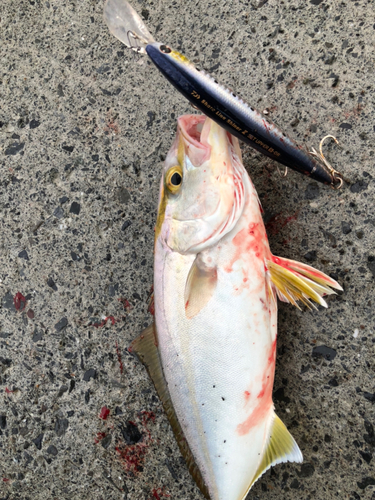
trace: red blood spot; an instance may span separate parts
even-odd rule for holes
[[[156,417],[153,411],[147,411],[143,410],[145,411],[141,411],[142,417],[142,421],[143,425],[144,425],[150,421],[151,421],[154,423],[155,423],[155,419]]]
[[[126,471],[134,473],[140,472],[142,470],[142,466],[145,456],[147,452],[148,446],[145,442],[141,442],[133,445],[125,446],[121,443],[117,446],[115,448],[120,457],[123,462]]]
[[[237,426],[237,432],[240,436],[245,435],[264,418],[272,406],[272,392],[275,367],[276,343],[276,338],[271,346],[267,362],[267,366],[262,381],[262,388],[257,397],[258,402],[256,407],[245,421]]]
[[[261,297],[260,300],[261,304],[262,302],[262,309],[266,311],[268,311],[268,308],[265,302]]]
[[[158,500],[160,500],[160,495],[159,497],[158,491],[161,488],[158,488],[158,490],[155,489],[152,490],[152,493],[153,497],[157,499]]]
[[[276,357],[276,348],[277,338],[275,338],[275,339],[273,342],[271,347],[269,356],[267,362],[268,360],[268,367],[272,367],[272,365],[274,365]]]
[[[26,298],[19,292],[17,292],[13,299],[15,307],[17,311],[19,310],[23,311],[25,309],[26,305]]]
[[[232,272],[234,263],[243,256],[247,255],[251,253],[258,258],[264,256],[265,248],[265,244],[267,240],[264,227],[262,222],[250,223],[248,228],[244,228],[240,231],[237,234],[233,239],[233,244],[236,249],[229,265],[224,268],[226,272]]]
[[[154,301],[154,297],[152,296],[150,303],[148,307],[148,312],[152,315],[154,316],[155,314],[155,308]]]
[[[261,391],[259,393],[257,397],[259,399],[263,397],[265,393],[265,388],[263,387]]]
[[[11,480],[8,478],[3,478],[3,480],[2,478],[3,482],[8,482]]]
[[[150,443],[152,442],[151,434],[146,425],[149,421],[155,422],[155,413],[147,411],[142,411],[137,416],[141,419],[141,423],[147,433],[142,435],[141,441],[135,444],[127,445],[125,443],[119,442],[115,448],[118,454],[120,459],[123,463],[125,470],[134,474],[142,471],[142,465]],[[136,426],[136,422],[129,421],[130,424]]]
[[[14,393],[14,391],[10,390],[6,387],[5,389],[5,393],[8,394]]]
[[[100,323],[95,323],[91,325],[95,327],[96,328],[100,328],[106,325],[107,321],[110,320],[113,326],[116,322],[116,321],[114,317],[112,316],[107,316],[109,317],[105,317],[103,321]]]
[[[98,432],[97,435],[94,440],[95,444],[98,444],[105,436],[106,438],[106,433],[102,432]]]
[[[252,394],[248,391],[246,391],[244,392],[245,402],[247,403],[251,395]]]
[[[112,316],[107,317],[105,319],[106,321],[110,320],[112,324],[113,325],[114,325],[116,321],[114,317]]]
[[[132,307],[128,300],[124,298],[119,298],[118,301],[122,303],[124,308],[124,309],[128,311],[132,309]]]
[[[266,225],[266,230],[271,234],[275,235],[278,234],[289,222],[297,220],[298,213],[298,211],[293,215],[285,218],[281,217],[281,212],[272,217]]]
[[[120,368],[120,373],[123,374],[123,366],[121,354],[118,344],[117,340],[116,342],[116,351],[119,364]]]
[[[262,119],[262,121],[267,133],[269,133],[270,129],[270,124],[264,119]]]
[[[27,314],[28,318],[30,319],[34,319],[34,311],[31,309],[29,309],[26,314]]]
[[[100,418],[104,420],[106,420],[108,417],[110,413],[110,410],[105,406],[104,405],[101,409],[101,411],[99,417]]]
[[[162,497],[170,497],[170,495],[166,494],[164,490],[164,486],[163,488],[157,488],[152,490],[152,493],[153,497],[157,500],[161,500]]]

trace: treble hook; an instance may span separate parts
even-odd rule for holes
[[[140,37],[134,32],[130,30],[128,30],[127,33],[127,39],[129,43],[129,45],[127,47],[132,50],[139,55],[141,52],[142,47],[141,47],[139,43]],[[132,41],[131,39],[132,37]]]
[[[333,168],[327,160],[324,155],[322,149],[323,144],[326,139],[330,138],[334,140],[337,145],[340,142],[332,135],[327,135],[320,140],[319,151],[318,153],[312,146],[312,151],[309,151],[311,155],[319,159],[323,164],[330,174],[332,178],[332,182],[331,187],[338,190],[342,187],[344,180],[342,174]]]
[[[284,178],[287,176],[288,172],[288,167],[285,167],[285,169],[284,173],[281,172],[278,166],[276,166],[278,172],[281,177]]]

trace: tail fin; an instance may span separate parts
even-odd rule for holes
[[[297,444],[292,436],[289,432],[284,424],[278,416],[274,412],[269,440],[267,444],[260,464],[250,486],[251,487],[270,467],[281,463],[292,462],[303,463],[303,456]]]
[[[271,261],[267,259],[266,264],[269,273],[270,279],[280,300],[291,303],[300,309],[297,303],[298,299],[309,308],[313,307],[316,308],[310,301],[310,299],[325,307],[328,307],[322,296],[336,294],[331,288],[342,290],[341,286],[334,280],[325,274],[305,264],[287,259],[273,256]]]

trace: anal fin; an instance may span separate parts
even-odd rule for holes
[[[293,437],[289,432],[280,418],[274,413],[271,428],[269,440],[264,452],[263,456],[256,473],[249,487],[249,490],[253,485],[270,467],[281,463],[292,462],[303,463],[303,458],[302,453]]]
[[[315,307],[310,301],[310,299],[325,307],[328,307],[322,296],[336,293],[332,289],[342,290],[341,286],[334,280],[325,274],[305,264],[288,259],[273,256],[271,260],[266,260],[266,265],[269,272],[270,280],[274,286],[279,299],[285,302],[289,302],[299,308],[297,301],[300,301],[310,308]]]
[[[182,454],[187,464],[190,474],[194,479],[205,498],[210,500],[209,493],[201,474],[197,466],[176,415],[165,378],[163,372],[160,356],[157,346],[157,335],[155,323],[147,328],[133,341],[129,347],[129,352],[135,353],[146,369],[155,387],[173,431],[176,440]]]

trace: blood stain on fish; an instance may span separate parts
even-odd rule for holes
[[[148,307],[148,311],[151,315],[155,316],[155,308],[153,295],[150,302],[150,303]]]
[[[272,394],[275,366],[276,344],[276,338],[271,346],[269,355],[267,361],[267,367],[262,379],[262,387],[256,398],[259,400],[256,407],[245,421],[237,426],[237,433],[242,436],[245,435],[264,418],[272,405]]]
[[[261,298],[260,297],[260,301],[262,304],[262,309],[265,311],[269,312],[269,309],[265,301]]]
[[[249,401],[251,394],[249,391],[244,391],[245,404],[246,403]]]

